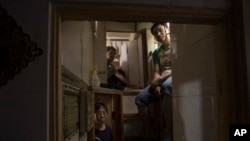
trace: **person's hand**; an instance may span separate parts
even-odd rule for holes
[[[160,97],[161,95],[161,90],[160,92],[161,88],[160,86],[156,86],[154,89],[154,92],[157,97]]]
[[[120,62],[118,60],[114,60],[111,64],[113,65],[114,69],[118,70],[120,67]]]
[[[151,85],[155,87],[155,86],[160,85],[161,80],[160,77],[156,77],[158,78],[154,78],[151,82]]]
[[[101,139],[97,137],[95,137],[95,141],[101,141]]]

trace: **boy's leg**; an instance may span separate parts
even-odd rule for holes
[[[138,107],[139,115],[142,120],[143,127],[142,132],[142,136],[140,137],[145,138],[144,134],[145,135],[147,135],[148,129],[148,125],[146,124],[148,120],[148,117],[145,115],[148,115],[148,109],[147,111],[148,107],[142,106],[136,106]]]
[[[169,76],[161,85],[161,93],[164,94],[172,95],[172,76]]]
[[[165,127],[163,131],[164,131],[164,134],[165,138],[172,140],[173,129],[172,108],[172,78],[171,76],[168,78],[162,83],[161,88],[161,92],[163,95],[162,107],[162,111],[164,127]]]
[[[135,100],[135,104],[138,106],[146,106],[152,103],[157,100],[157,98],[155,94],[154,95],[154,91],[153,88],[149,85],[141,91],[136,97]]]
[[[162,100],[162,111],[163,125],[164,129],[163,131],[163,135],[165,139],[169,139],[172,140],[173,134],[172,136],[173,132],[173,122],[172,115],[173,117],[172,104],[172,96],[168,95],[164,95],[163,99]]]
[[[138,106],[139,112],[143,120],[144,128],[144,137],[148,138],[149,137],[153,137],[155,134],[155,127],[154,129],[155,123],[154,125],[155,121],[154,114],[155,110],[154,103],[157,99],[157,97],[155,95],[153,90],[150,85],[144,89],[136,96],[135,103]]]

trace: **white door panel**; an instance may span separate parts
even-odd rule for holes
[[[174,115],[173,113],[174,127],[174,138],[180,141],[184,140],[187,141],[210,141],[212,138],[214,141],[218,141],[218,119],[217,121],[218,113],[215,111],[219,108],[217,107],[218,99],[217,86],[216,79],[216,70],[215,49],[216,45],[214,27],[211,25],[198,25],[176,24],[171,24],[171,34],[175,38],[177,53],[173,63],[173,107]],[[182,131],[182,133],[178,133],[177,131]],[[206,117],[211,116],[211,119]]]
[[[139,73],[139,85],[137,86],[143,87],[144,85],[144,74],[143,59],[143,51],[142,38],[141,34],[140,34],[137,40],[138,44],[138,67],[139,71],[138,69]]]
[[[138,55],[138,51],[137,40],[133,40],[128,43],[128,78],[130,83],[132,84],[139,85],[139,70],[138,63],[139,65]]]

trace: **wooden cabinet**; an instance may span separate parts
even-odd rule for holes
[[[122,92],[118,90],[109,89],[103,88],[99,88],[99,87],[97,88],[92,88],[92,96],[94,96],[94,102],[101,102],[106,104],[108,108],[108,117],[106,121],[106,124],[110,126],[112,129],[113,133],[114,141],[123,141],[123,133],[122,114]],[[87,141],[92,141],[92,138],[94,135],[94,130],[90,130],[92,132],[88,134],[92,136],[88,138],[91,139]],[[94,106],[92,110],[94,111]],[[94,125],[93,128],[94,129]]]
[[[136,106],[135,101],[136,96],[140,93],[141,90],[139,89],[127,89],[123,91],[123,135],[124,141],[138,140],[142,140],[140,138],[146,135],[144,133],[145,125],[144,120],[139,113],[138,107]]]

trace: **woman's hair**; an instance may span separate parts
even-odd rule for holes
[[[115,47],[111,46],[107,46],[106,52],[110,51],[111,50],[116,51]]]
[[[158,22],[154,23],[151,27],[151,32],[153,35],[153,29],[158,25],[163,25],[166,29],[168,27],[166,23],[164,22]]]
[[[95,104],[95,112],[98,111],[102,106],[106,111],[108,114],[108,109],[106,105],[104,103],[98,102],[96,103]]]

